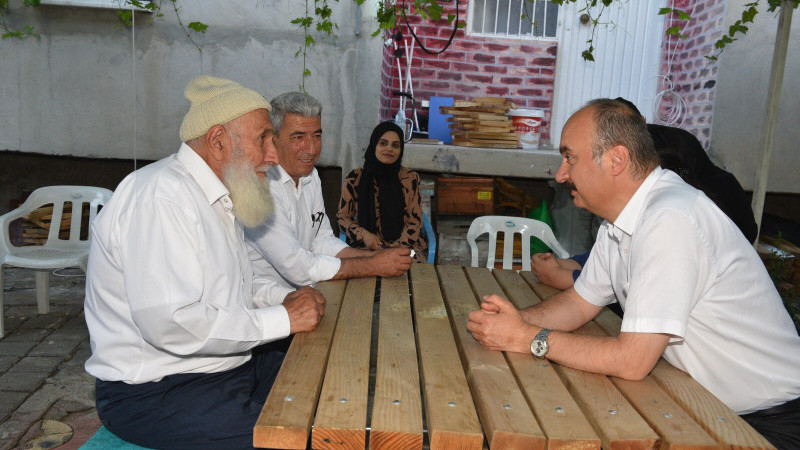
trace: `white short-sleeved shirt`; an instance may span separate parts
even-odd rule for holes
[[[264,285],[253,295],[253,274],[241,227],[232,214],[233,206],[227,190],[206,163],[184,143],[177,153],[134,172],[125,178],[92,224],[86,288],[85,315],[90,334],[92,353],[85,366],[88,373],[104,381],[121,381],[134,384],[160,380],[164,376],[181,373],[212,373],[234,368],[249,360],[251,348],[266,342],[288,336],[290,331],[289,318],[284,306],[271,306],[274,286]]]
[[[267,173],[275,206],[275,213],[261,226],[245,230],[246,241],[250,247],[250,256],[258,283],[258,278],[265,278],[276,282],[287,288],[294,289],[332,278],[340,268],[341,260],[334,256],[348,246],[334,235],[323,202],[321,182],[316,169],[310,174],[299,179],[298,186],[281,166],[272,166]]]
[[[775,406],[800,396],[800,339],[776,289],[757,253],[733,222],[705,195],[687,184],[673,172],[657,168],[644,181],[613,224],[603,222],[585,268],[575,283],[576,293],[593,304],[606,305],[618,300],[624,311],[622,332],[663,333],[672,335],[663,358],[688,373],[736,412],[743,414]]]

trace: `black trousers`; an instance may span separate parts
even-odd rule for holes
[[[124,440],[145,447],[160,449],[252,449],[253,427],[276,377],[285,353],[271,343],[254,349],[252,359],[241,366],[223,372],[204,374],[179,374],[165,377],[161,381],[133,385],[119,382],[96,381],[96,402],[98,415],[105,427]]]
[[[783,405],[741,416],[747,422],[779,450],[796,450],[800,449],[800,397]]]

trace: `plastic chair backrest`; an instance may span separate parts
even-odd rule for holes
[[[422,231],[428,239],[428,247],[427,264],[434,264],[435,260],[436,248],[436,236],[433,229],[429,216],[423,212],[423,226]],[[345,232],[340,229],[339,238],[344,242],[346,242],[346,236]]]
[[[504,233],[503,262],[503,269],[511,269],[513,260],[514,233],[521,234],[522,254],[522,269],[526,271],[531,270],[530,237],[535,237],[543,241],[553,252],[559,258],[566,258],[570,255],[558,242],[551,228],[546,224],[540,221],[528,218],[504,216],[482,216],[474,219],[467,233],[467,239],[471,252],[471,265],[477,268],[479,259],[476,239],[484,233],[489,233],[489,240],[487,262],[487,268],[494,268],[498,233]]]
[[[39,188],[32,192],[26,201],[16,209],[1,217],[0,222],[4,242],[9,237],[8,228],[10,223],[19,218],[28,216],[32,212],[43,206],[53,204],[53,210],[46,242],[44,246],[51,248],[63,248],[88,247],[88,240],[80,240],[81,226],[83,215],[83,204],[89,204],[89,224],[93,221],[97,214],[99,207],[108,201],[113,192],[104,188],[88,186],[72,186],[59,185]],[[60,240],[59,236],[67,202],[72,206],[66,211],[71,213],[69,238]]]

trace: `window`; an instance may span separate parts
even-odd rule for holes
[[[101,8],[112,9],[132,9],[134,10],[148,12],[148,10],[135,7],[127,2],[127,0],[41,0],[40,4],[54,5]],[[150,3],[150,0],[142,0],[142,3]]]
[[[548,38],[555,39],[559,7],[550,0],[471,0],[470,5],[470,13],[468,17],[470,34],[477,35],[528,38]]]

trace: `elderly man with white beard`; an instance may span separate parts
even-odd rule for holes
[[[92,225],[85,303],[85,314],[90,333],[92,354],[86,363],[87,372],[96,377],[96,401],[99,418],[110,431],[129,442],[151,448],[252,448],[252,429],[284,357],[271,343],[297,332],[314,330],[324,312],[325,299],[318,291],[307,287],[288,293],[271,283],[254,283],[253,271],[243,239],[242,224],[249,227],[263,222],[273,209],[265,172],[269,166],[278,164],[269,112],[272,106],[261,95],[230,80],[201,76],[188,83],[185,94],[191,105],[180,128],[181,146],[177,153],[126,176]]]

